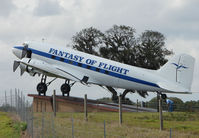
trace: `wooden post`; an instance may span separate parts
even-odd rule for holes
[[[106,138],[106,128],[105,119],[104,122],[104,138]]]
[[[121,94],[119,97],[119,124],[122,125],[122,107],[121,98]]]
[[[10,90],[11,102],[11,113],[12,111],[12,89]]]
[[[5,104],[7,108],[7,99],[6,90],[5,92]]]
[[[40,101],[40,112],[42,112],[42,110],[43,104],[42,106],[43,101]]]
[[[85,121],[88,121],[88,117],[86,116],[88,116],[87,109],[87,94],[85,94],[84,101],[84,109],[85,117]]]
[[[36,99],[36,112],[38,112],[38,99]]]
[[[46,113],[46,102],[43,103],[45,103],[44,106],[44,110]]]
[[[17,108],[18,110],[17,104],[18,106],[17,97],[17,89],[15,87],[15,109],[16,107],[15,111],[16,109],[16,115],[17,113]]]
[[[31,134],[32,138],[34,138],[34,127],[33,129],[34,125],[33,122],[34,124],[34,105],[32,103],[31,112]]]
[[[162,97],[160,95],[159,104],[159,113],[160,125],[160,129],[162,132],[163,128],[163,122],[162,109]]]
[[[138,112],[138,98],[137,101],[137,106],[136,104],[137,108],[136,107],[137,110],[136,111]]]
[[[53,107],[54,117],[56,117],[56,91],[54,89],[53,94]]]
[[[156,104],[157,108],[157,112],[159,112],[159,103],[160,95],[161,94],[157,93],[157,106]]]
[[[72,138],[74,138],[74,122],[72,117]]]

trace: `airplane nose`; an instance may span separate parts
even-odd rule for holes
[[[22,50],[15,48],[17,47],[13,47],[12,49],[12,53],[17,57],[20,59],[21,51]]]

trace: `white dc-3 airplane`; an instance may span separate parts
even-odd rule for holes
[[[26,42],[22,45],[14,46],[12,50],[15,56],[20,60],[14,61],[13,70],[14,72],[19,66],[21,70],[21,76],[26,70],[31,76],[35,76],[37,74],[42,74],[41,82],[37,86],[37,90],[39,94],[46,95],[47,88],[56,78],[60,78],[66,80],[61,87],[62,94],[69,94],[70,90],[72,86],[75,82],[79,82],[86,85],[89,84],[95,84],[101,86],[108,86],[132,90],[148,91],[153,92],[157,92],[161,94],[167,96],[163,93],[182,93],[184,94],[191,93],[190,91],[192,82],[195,59],[187,54],[182,54],[175,56],[170,60],[163,66],[158,70],[151,70],[128,65],[117,62],[96,56],[74,50],[64,47],[60,47],[44,43],[32,42]],[[51,81],[46,83],[47,76],[55,78]]]

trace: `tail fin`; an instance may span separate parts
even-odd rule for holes
[[[175,56],[170,60],[162,67],[157,71],[161,74],[159,75],[163,76],[166,79],[170,81],[175,82],[179,84],[190,91],[193,77],[194,66],[195,60],[192,56],[185,54],[180,54]]]

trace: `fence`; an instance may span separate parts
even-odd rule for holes
[[[87,121],[81,121],[84,120],[84,115],[82,112],[82,119],[80,119],[76,118],[77,114],[73,113],[59,113],[57,118],[56,116],[55,118],[54,113],[43,112],[45,111],[43,109],[42,112],[38,113],[33,113],[32,103],[29,102],[20,90],[14,89],[16,90],[10,90],[9,92],[5,92],[5,96],[0,98],[0,110],[2,111],[11,112],[12,114],[16,114],[21,120],[27,123],[27,131],[29,135],[29,137],[33,137],[35,138],[40,137],[44,138],[45,137],[50,137],[54,138],[59,137],[97,137],[95,138],[102,137],[114,137],[119,138],[124,136],[120,134],[119,133],[121,133],[118,129],[118,133],[116,131],[114,134],[110,132],[111,127],[112,127],[108,120],[104,120],[100,122],[96,123],[91,122]],[[157,108],[155,107],[157,107],[156,103],[152,103],[150,104],[146,104],[145,107]],[[180,107],[180,105],[175,105],[174,103],[174,110],[179,108],[176,107]],[[163,105],[163,109],[167,109],[167,105]],[[186,108],[181,106],[182,109],[186,109]],[[138,102],[138,106],[142,105]],[[198,108],[193,108],[198,110],[199,108],[197,107]],[[187,110],[190,111],[194,111],[192,110]]]
[[[8,92],[5,91],[5,95],[4,97],[0,97],[0,111],[9,112],[16,115],[20,120],[27,123],[27,130],[29,134],[31,134],[33,130],[33,114],[31,106],[31,104],[26,98],[23,94],[19,89],[14,89],[16,90],[11,90]]]
[[[85,123],[83,120],[83,125],[84,125],[88,128],[85,128],[79,127],[80,121],[82,124],[82,120],[76,119],[71,116],[67,117],[64,122],[58,118],[55,117],[53,111],[52,113],[44,112],[44,108],[41,113],[33,113],[32,103],[30,103],[19,89],[14,89],[16,90],[10,90],[10,92],[5,91],[5,95],[4,97],[0,97],[0,111],[9,112],[16,115],[21,119],[19,120],[27,123],[27,130],[29,137],[33,137],[35,138],[40,137],[44,138],[45,137],[50,137],[54,138],[59,137],[73,137],[71,138],[83,136],[86,137],[109,137],[120,137],[120,135],[114,134],[107,134],[106,127],[106,121],[103,121],[100,125],[98,122],[97,127],[97,128],[93,129],[92,126],[93,124],[85,121]],[[55,121],[58,122],[60,121],[60,123],[55,123]]]

